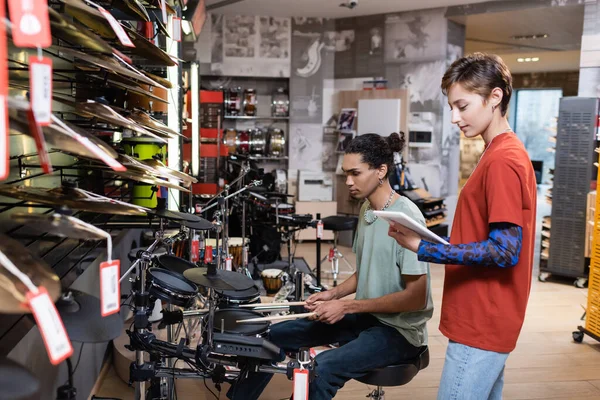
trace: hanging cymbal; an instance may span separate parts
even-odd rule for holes
[[[137,0],[122,0],[111,3],[114,7],[132,16],[139,16],[143,21],[150,22],[151,20],[149,15],[145,7]]]
[[[95,32],[104,38],[112,40],[117,39],[114,31],[100,11],[93,7],[89,6],[81,0],[61,0],[65,5],[65,12],[70,15]]]
[[[159,83],[149,78],[134,67],[130,65],[126,66],[120,64],[114,56],[105,56],[101,55],[95,56],[91,55],[75,50],[59,46],[52,46],[53,49],[78,59],[80,59],[96,66],[123,76],[126,76],[135,80],[157,87],[163,87]]]
[[[25,213],[11,214],[11,219],[16,222],[25,225],[29,228],[45,233],[47,232],[50,236],[66,237],[75,239],[90,240],[96,240],[105,239],[105,236],[99,233],[97,228],[92,228],[87,224],[77,218],[59,213],[54,212],[49,214],[31,213]]]
[[[188,279],[198,285],[208,288],[219,290],[243,290],[248,289],[254,285],[254,282],[247,276],[241,273],[224,270],[217,270],[210,274],[210,268],[192,268],[185,271],[183,275]]]
[[[77,102],[76,107],[77,113],[83,116],[90,117],[95,117],[105,122],[131,130],[138,133],[154,137],[165,143],[168,142],[164,138],[145,129],[141,126],[130,119],[122,116],[110,107],[100,103],[92,101],[86,102]]]
[[[150,210],[143,207],[98,195],[66,184],[56,188],[27,187],[21,186],[0,186],[0,195],[29,202],[47,205],[54,207],[66,206],[71,209],[104,214],[131,215],[144,215]]]
[[[67,21],[63,16],[53,9],[49,8],[50,21],[52,33],[52,35],[67,42],[84,47],[92,51],[109,55],[113,55],[113,48],[100,37],[76,22]]]
[[[148,2],[158,9],[161,10],[161,0],[149,0]],[[171,14],[175,14],[175,11],[171,5],[166,1],[165,0],[165,4],[167,13]]]
[[[123,83],[115,79],[106,79],[106,85],[127,91],[132,92],[145,97],[159,102],[168,103],[168,101],[161,98],[162,97],[157,96],[150,92],[145,90],[138,86],[133,84],[133,82]],[[94,75],[88,75],[89,77],[100,80],[104,81],[105,78]]]
[[[58,277],[45,262],[35,256],[25,247],[19,242],[3,234],[0,234],[0,251],[23,273],[28,276],[36,287],[44,286],[53,301],[55,301],[59,298],[61,291],[60,279]],[[0,264],[0,313],[13,313],[18,314],[31,312],[29,308],[26,304],[27,300],[26,295],[29,290],[21,281]]]
[[[145,71],[142,71],[145,75],[164,86],[165,88],[170,89],[173,87],[172,83],[168,80],[167,79],[150,73]]]
[[[125,171],[115,171],[114,173],[119,176],[125,178],[155,186],[161,186],[170,188],[188,193],[191,191],[190,190],[164,179],[174,179],[178,180],[178,178],[174,176],[160,172],[150,167],[140,163],[135,159],[120,153],[118,160],[128,169]]]
[[[177,177],[186,184],[184,186],[188,186],[193,183],[197,183],[199,181],[190,175],[184,173],[167,167],[164,163],[159,160],[153,159],[146,159],[144,160],[140,160],[140,162],[152,167],[158,171],[167,173]]]
[[[100,300],[96,297],[76,290],[70,290],[56,302],[56,306],[63,322],[68,335],[72,341],[90,343],[95,343],[108,342],[120,336],[123,325],[120,315],[116,313],[106,317],[102,317]]]
[[[157,134],[162,135],[166,135],[171,138],[186,137],[178,133],[168,127],[161,122],[153,118],[147,113],[142,111],[137,110],[130,113],[129,117],[136,122],[144,126],[148,130]]]
[[[2,358],[0,361],[0,387],[2,387],[2,397],[6,399],[17,400],[28,400],[40,398],[40,381],[27,369],[13,360],[6,358]]]
[[[135,48],[127,48],[130,52],[162,66],[172,66],[176,65],[175,61],[164,51],[129,27],[125,27],[125,30],[135,46]]]

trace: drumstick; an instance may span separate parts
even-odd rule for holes
[[[305,301],[300,302],[300,301],[296,302],[292,302],[280,303],[275,302],[269,303],[265,303],[247,304],[239,305],[240,308],[251,308],[262,307],[266,308],[271,307],[292,306],[302,306],[307,305]]]
[[[316,315],[315,311],[308,313],[293,314],[282,316],[276,316],[256,318],[247,319],[243,320],[237,320],[236,323],[249,323],[264,322],[282,320],[296,319],[303,318],[307,318]]]

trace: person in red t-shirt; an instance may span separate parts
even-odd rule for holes
[[[512,91],[512,76],[500,57],[478,53],[456,60],[446,72],[442,80],[442,92],[447,95],[453,119],[467,138],[482,136],[486,146],[478,164],[460,193],[448,245],[429,243],[410,230],[398,224],[390,224],[389,233],[402,246],[417,253],[419,260],[435,263],[446,264],[441,316],[440,330],[449,340],[438,396],[440,400],[453,399],[468,400],[501,399],[503,386],[504,366],[510,352],[514,349],[523,324],[531,283],[535,234],[536,186],[534,170],[525,148],[508,124],[506,114]]]

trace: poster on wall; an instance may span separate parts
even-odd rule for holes
[[[310,123],[322,123],[322,107],[323,79],[333,76],[333,59],[334,53],[325,33],[334,30],[334,20],[318,18],[294,17],[292,21],[292,46],[290,84],[290,117],[293,122]]]
[[[415,63],[386,66],[386,76],[391,87],[396,87],[410,90],[410,112],[439,112],[442,105],[442,94],[440,86],[441,80],[445,71],[446,67],[445,61],[441,60],[436,62],[426,63]]]
[[[323,127],[319,124],[290,124],[289,161],[289,170],[295,173],[290,172],[290,176],[296,176],[295,171],[300,170],[317,171],[321,171],[322,165],[323,133]]]
[[[218,75],[238,76],[289,77],[290,71],[291,49],[291,19],[282,17],[266,17],[235,15],[221,15],[211,14],[211,53],[211,73]]]
[[[356,22],[357,18],[345,18],[336,20],[335,25],[335,31],[330,31],[326,32],[327,42],[331,49],[335,52],[334,69],[335,78],[350,78],[355,76],[356,64],[355,60],[356,50]]]
[[[445,50],[446,26],[446,21],[443,10],[429,10],[387,15],[385,23],[385,63],[426,62],[446,58]]]

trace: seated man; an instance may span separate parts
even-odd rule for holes
[[[421,212],[410,200],[395,193],[392,189],[387,178],[393,164],[393,152],[401,152],[405,140],[394,132],[387,139],[375,134],[365,134],[353,139],[345,153],[342,167],[347,176],[346,183],[353,198],[367,199],[361,210],[353,248],[357,258],[357,272],[341,284],[331,290],[312,295],[307,300],[307,309],[316,313],[315,320],[296,320],[274,324],[271,328],[269,340],[286,352],[296,352],[299,348],[341,343],[341,347],[322,352],[317,357],[316,378],[309,386],[309,399],[314,400],[332,399],[348,380],[359,377],[374,369],[399,363],[417,356],[421,347],[427,344],[426,322],[432,317],[433,307],[430,291],[428,263],[417,261],[417,254],[401,247],[388,234],[388,223],[376,217],[372,210],[402,211],[425,225]],[[265,373],[251,373],[248,378],[238,382],[228,391],[228,398],[235,400],[258,399],[273,375]],[[343,298],[356,292],[355,300]]]

